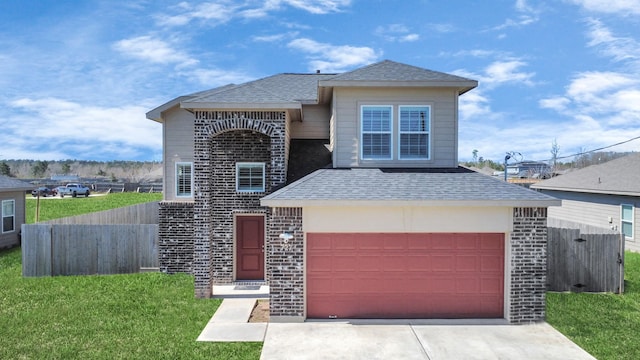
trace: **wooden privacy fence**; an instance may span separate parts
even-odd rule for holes
[[[159,267],[158,254],[158,220],[159,206],[158,202],[151,202],[99,212],[53,220],[34,224],[22,225],[22,264],[23,276],[85,275],[92,274],[110,274],[139,272],[143,268],[155,268]]]
[[[61,218],[39,223],[58,224],[135,224],[159,224],[159,202],[149,202],[108,210],[70,217]]]
[[[115,274],[139,272],[141,268],[158,268],[158,224],[133,225],[129,224],[119,225],[72,225],[50,224],[22,225],[22,269],[24,277],[67,275]]]
[[[598,228],[587,225],[549,219],[548,226],[547,277],[547,290],[552,291],[595,292],[603,292],[624,293],[624,236],[606,229]]]

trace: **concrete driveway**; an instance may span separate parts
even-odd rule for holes
[[[595,359],[546,323],[527,325],[481,324],[448,322],[444,323],[402,323],[391,321],[351,321],[341,322],[337,321],[315,322],[310,321],[303,323],[269,323],[267,329],[261,357],[262,360],[281,359],[437,359],[564,359]]]

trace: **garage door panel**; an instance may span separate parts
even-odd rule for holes
[[[315,244],[317,235],[310,232],[307,236],[307,318],[326,318],[330,316],[341,318],[435,318],[502,317],[504,293],[504,234],[323,234],[319,238],[320,245]]]
[[[498,255],[483,255],[481,258],[481,266],[480,271],[487,272],[492,271],[498,273],[503,271],[503,257]]]
[[[456,271],[465,272],[469,272],[478,271],[479,268],[477,256],[471,255],[460,255],[456,257]]]
[[[453,255],[435,255],[430,258],[432,265],[432,271],[437,272],[449,272],[453,271],[455,264],[454,260],[455,260]]]

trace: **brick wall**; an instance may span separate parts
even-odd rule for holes
[[[211,172],[211,202],[213,206],[211,210],[212,226],[211,238],[213,247],[213,283],[231,283],[234,279],[233,269],[234,261],[233,257],[234,241],[234,215],[245,213],[266,214],[268,210],[260,206],[260,198],[271,191],[270,183],[265,184],[265,192],[236,192],[236,162],[256,162],[265,163],[265,177],[269,180],[271,171],[270,154],[271,143],[270,138],[265,135],[246,130],[225,132],[211,139],[211,158],[216,160],[212,161]]]
[[[265,213],[267,225],[269,221],[269,210],[258,206],[260,197],[267,195],[271,188],[283,184],[286,180],[286,164],[285,153],[287,146],[285,132],[287,117],[283,111],[196,111],[194,115],[194,221],[194,246],[193,269],[196,297],[210,297],[213,283],[223,284],[233,281],[233,215],[241,213]],[[266,187],[267,192],[258,194],[237,194],[235,190],[235,163],[230,167],[231,161],[263,161],[267,163],[265,167],[267,172]],[[226,177],[224,190],[216,190],[220,180],[217,176]],[[231,170],[234,174],[233,179],[229,178]]]
[[[159,203],[159,237],[158,252],[160,268],[161,272],[172,274],[175,273],[192,273],[193,251],[194,247],[193,240],[193,203],[189,202],[177,202],[163,201]]]
[[[293,317],[302,319],[304,315],[304,234],[302,228],[302,208],[274,208],[268,230],[270,247],[268,250],[270,258],[269,267],[270,276],[269,280],[270,290],[270,317]],[[292,234],[294,238],[286,243],[279,236],[284,232]]]
[[[513,229],[510,240],[511,250],[511,280],[509,322],[514,323],[525,323],[541,321],[545,319],[546,268],[547,238],[547,229],[546,224],[547,208],[513,208]]]

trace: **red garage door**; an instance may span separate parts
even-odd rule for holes
[[[503,318],[504,233],[478,234],[446,233],[429,234],[391,233],[380,234],[359,233],[308,233],[307,238],[307,318]]]

